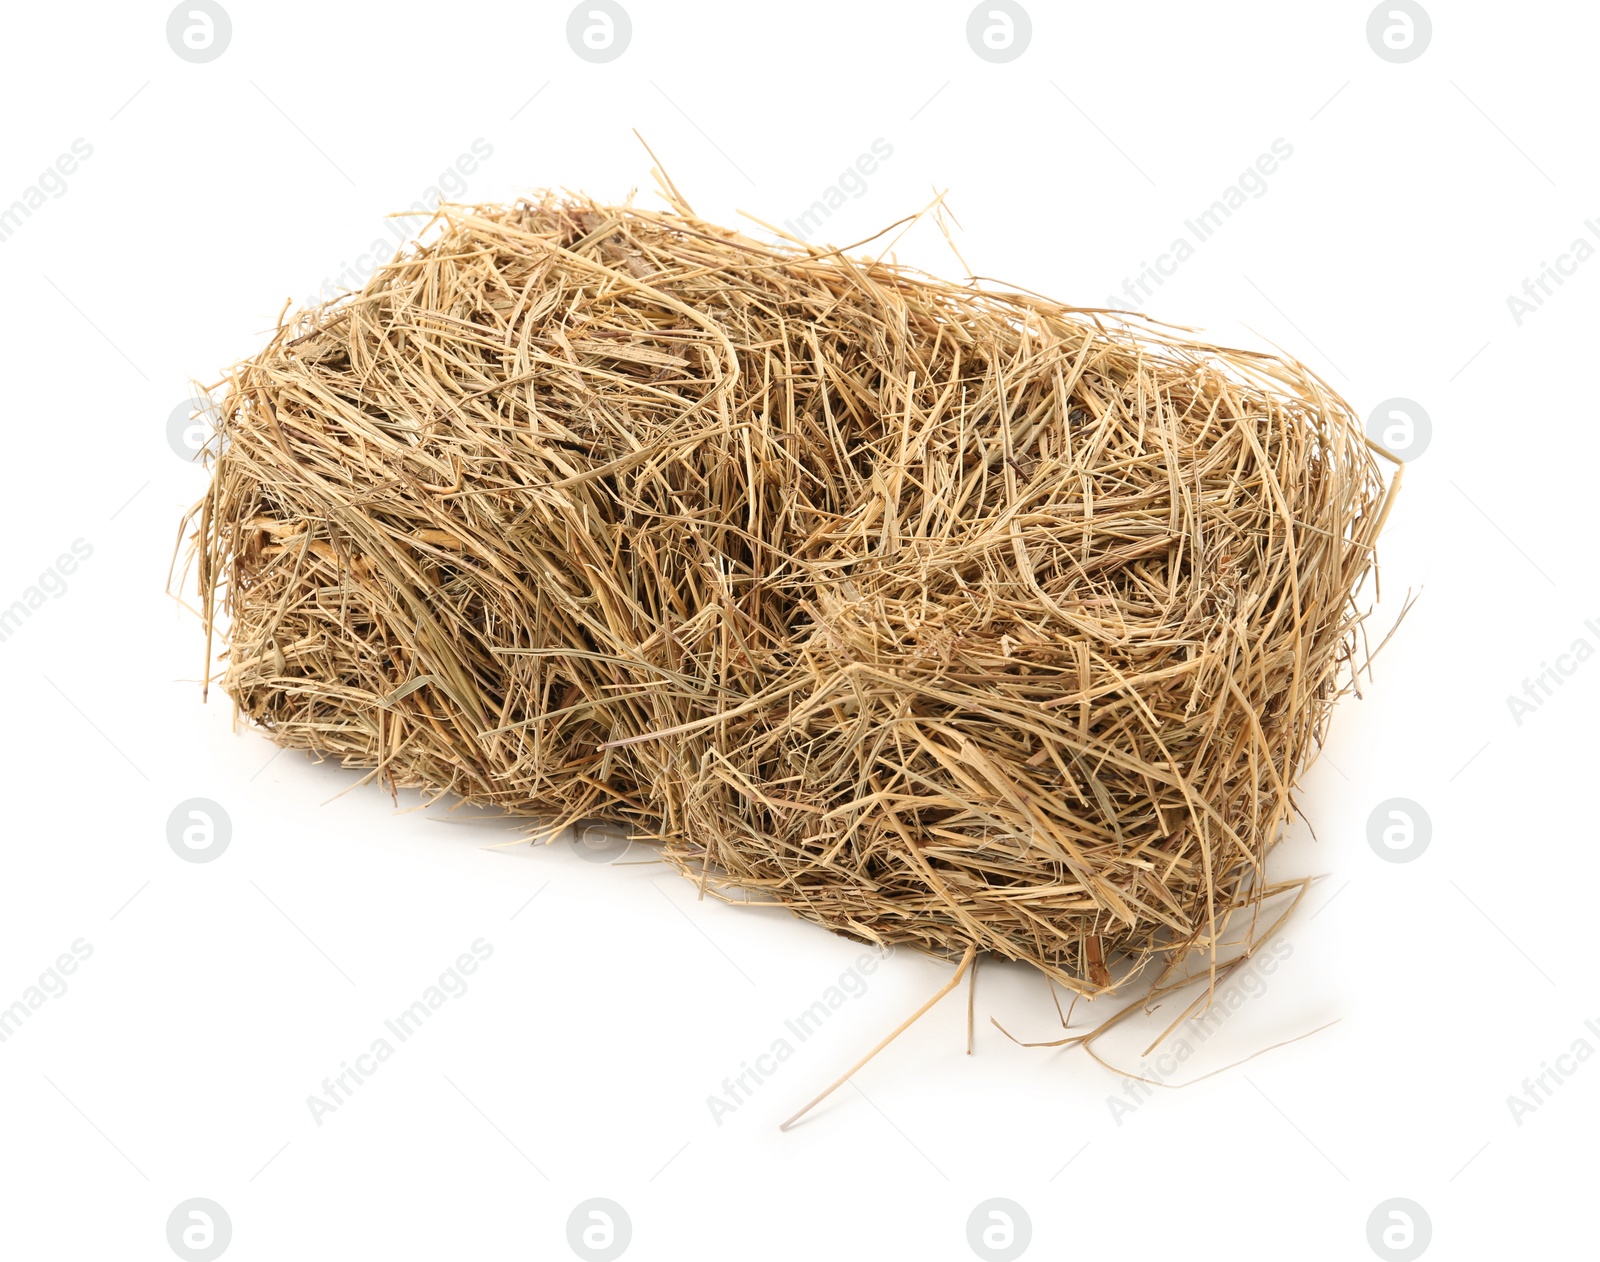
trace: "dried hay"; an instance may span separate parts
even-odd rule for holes
[[[971,961],[977,952],[1026,962],[1079,994],[1097,995],[1153,962],[1217,951],[1225,920],[1274,892],[1263,867],[1336,699],[1354,683],[1360,593],[1391,496],[1351,409],[1297,361],[1190,342],[1146,322],[931,278],[885,261],[751,239],[699,219],[668,182],[666,212],[552,195],[511,205],[443,206],[423,241],[378,270],[361,291],[296,315],[227,375],[210,487],[192,514],[206,629],[227,639],[221,686],[272,741],[363,767],[382,780],[561,824],[594,817],[620,822],[712,895],[773,904],[856,939]]]

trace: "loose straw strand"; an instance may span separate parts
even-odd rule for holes
[[[786,1131],[805,1115],[847,1081],[865,1065],[958,985],[975,958],[976,948],[969,946],[954,974],[940,989],[838,1079],[780,1126],[780,1131]]]

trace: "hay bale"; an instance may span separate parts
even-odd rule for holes
[[[1218,348],[1028,294],[985,292],[836,252],[766,245],[698,219],[673,189],[665,213],[553,195],[512,205],[442,208],[430,232],[351,295],[297,315],[228,375],[210,489],[194,511],[203,611],[227,641],[221,686],[271,740],[367,769],[380,779],[559,823],[595,817],[621,822],[709,892],[770,902],[853,938],[967,959],[971,950],[1027,962],[1082,994],[1107,990],[1116,970],[1215,946],[1223,919],[1267,894],[1262,862],[1292,807],[1291,792],[1353,670],[1361,590],[1388,502],[1371,447],[1346,403],[1297,361]]]

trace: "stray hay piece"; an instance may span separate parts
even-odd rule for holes
[[[226,377],[207,493],[191,513],[207,641],[224,650],[220,686],[272,741],[366,768],[385,783],[452,795],[558,826],[591,817],[618,822],[713,895],[776,905],[852,938],[962,961],[993,952],[1090,997],[1199,951],[1215,955],[1226,918],[1251,914],[1268,889],[1263,860],[1294,806],[1290,794],[1356,668],[1358,602],[1389,501],[1372,447],[1346,403],[1298,361],[1188,341],[1141,320],[942,281],[888,262],[754,239],[700,220],[669,185],[665,212],[553,194],[508,205],[443,206],[426,234],[354,293],[297,314]]]

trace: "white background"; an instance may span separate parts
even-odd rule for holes
[[[1434,4],[1427,52],[1391,65],[1367,45],[1367,4],[1031,4],[1032,42],[1013,63],[987,64],[966,43],[967,4],[629,2],[633,41],[615,62],[586,64],[566,44],[566,4],[350,5],[226,0],[234,31],[222,57],[191,65],[168,48],[164,5],[17,6],[7,11],[1,79],[0,209],[81,137],[94,152],[0,247],[0,335],[7,388],[0,607],[22,597],[78,538],[94,552],[0,647],[11,802],[0,868],[0,1005],[11,1003],[81,937],[94,954],[0,1046],[0,1253],[14,1258],[168,1258],[167,1214],[193,1196],[226,1208],[234,1258],[568,1258],[567,1215],[595,1195],[627,1209],[633,1258],[968,1257],[967,1215],[990,1196],[1015,1200],[1032,1220],[1031,1257],[1364,1258],[1373,1207],[1406,1196],[1432,1220],[1431,1257],[1576,1256],[1591,1251],[1598,1057],[1517,1123],[1506,1100],[1582,1037],[1600,1049],[1590,896],[1600,878],[1591,800],[1597,660],[1518,724],[1505,699],[1582,636],[1596,646],[1594,354],[1600,261],[1589,261],[1519,326],[1505,301],[1600,216],[1593,125],[1594,10],[1582,5]],[[1187,1079],[1337,1018],[1325,1032],[1113,1117],[1126,1081],[1081,1053],[1016,1047],[988,1019],[1033,1040],[1062,1033],[1038,975],[990,964],[978,974],[976,1054],[965,1054],[965,990],[950,997],[792,1133],[776,1126],[944,982],[950,967],[901,952],[720,1126],[706,1100],[860,957],[862,948],[781,914],[695,903],[693,887],[654,864],[602,865],[441,808],[399,814],[384,792],[232,727],[226,697],[201,707],[199,624],[163,591],[179,520],[205,483],[167,447],[165,420],[189,389],[261,344],[286,299],[308,298],[479,139],[493,146],[462,197],[500,200],[544,185],[650,198],[649,165],[636,126],[706,218],[793,218],[879,137],[894,154],[819,235],[854,242],[946,190],[972,272],[1098,306],[1281,137],[1294,154],[1144,308],[1222,341],[1299,353],[1365,414],[1394,395],[1420,402],[1434,423],[1382,542],[1381,635],[1410,591],[1422,595],[1302,785],[1305,816],[1274,856],[1277,875],[1322,875],[1284,934],[1289,958],[1182,1073]],[[470,984],[319,1126],[305,1102],[479,937],[494,948]],[[216,862],[184,863],[166,844],[168,814],[191,796],[224,806],[233,840]],[[1413,799],[1431,818],[1432,845],[1412,863],[1385,862],[1367,843],[1368,815],[1390,797]],[[938,232],[923,225],[898,245],[901,260],[960,275]],[[1131,1069],[1144,1042],[1107,1045]]]

